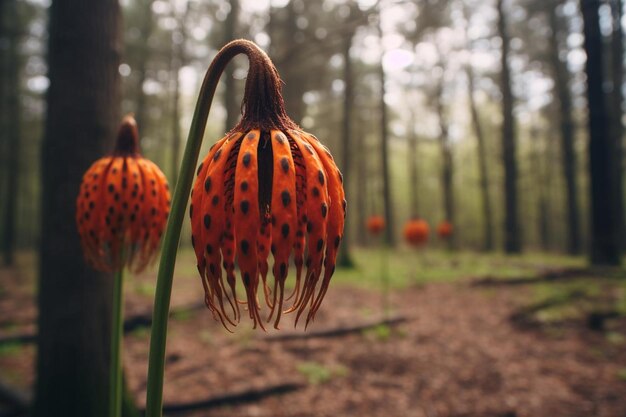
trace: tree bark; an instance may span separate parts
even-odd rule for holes
[[[410,215],[412,218],[416,218],[420,215],[419,206],[419,194],[418,179],[419,177],[417,159],[418,161],[418,139],[414,129],[414,122],[415,118],[412,113],[411,121],[409,125],[408,142],[407,164],[409,172],[408,176],[409,180],[410,206]]]
[[[136,106],[135,109],[135,119],[140,131],[147,132],[147,121],[146,96],[143,90],[143,85],[146,79],[147,67],[151,49],[148,43],[153,29],[152,0],[141,0],[140,6],[143,10],[141,14],[143,19],[140,23],[141,38],[145,44],[138,48],[137,66],[134,70],[138,75],[135,93]]]
[[[20,84],[19,72],[21,67],[21,61],[19,51],[20,33],[19,19],[16,0],[5,0],[6,4],[6,32],[8,40],[6,76],[0,82],[5,82],[6,106],[6,115],[7,153],[8,157],[6,161],[6,194],[3,224],[2,250],[4,264],[10,266],[14,264],[14,256],[16,241],[17,206],[19,197],[20,158],[20,119],[21,115]]]
[[[341,156],[342,160],[341,167],[345,179],[347,180],[343,183],[347,202],[351,196],[349,179],[351,175],[351,158],[353,150],[352,143],[352,109],[354,102],[354,95],[352,67],[350,52],[352,45],[354,33],[348,33],[343,40],[344,75],[343,73],[344,85],[343,116],[342,123],[342,145]],[[342,239],[342,244],[339,253],[338,265],[344,267],[353,267],[354,263],[350,254],[350,247],[351,239],[350,232],[351,220],[347,215],[344,235]]]
[[[172,43],[171,80],[173,84],[172,93],[172,122],[171,167],[171,185],[172,189],[176,184],[178,175],[180,156],[181,142],[182,142],[180,126],[180,82],[179,77],[180,69],[185,65],[186,61],[185,51],[187,38],[187,32],[185,26],[190,9],[190,5],[188,0],[183,16],[177,18],[178,24],[178,33],[180,34],[179,43],[175,42],[173,36]]]
[[[356,223],[356,234],[357,240],[360,245],[365,245],[367,242],[367,231],[365,226],[366,222],[368,207],[368,203],[367,199],[369,178],[368,174],[369,170],[369,158],[368,145],[365,136],[363,126],[366,122],[357,116],[357,122],[355,125],[355,139],[356,143],[354,148],[357,153],[356,164],[356,192],[355,197],[352,201]]]
[[[623,35],[623,31],[621,23],[622,13],[622,0],[614,0],[610,2],[612,10],[613,24],[613,30],[611,40],[611,48],[612,82],[613,86],[611,94],[611,106],[612,132],[614,147],[615,177],[616,212],[618,229],[620,238],[620,247],[622,250],[626,249],[626,225],[624,207],[623,166],[623,147],[624,127],[622,122],[623,112],[623,92],[622,92],[624,73],[623,62],[624,56]]]
[[[476,137],[478,157],[482,207],[483,223],[483,250],[490,251],[494,249],[493,227],[493,218],[489,186],[489,178],[487,162],[485,138],[474,97],[474,76],[472,67],[468,65],[466,70],[468,81],[468,92],[470,111],[473,129]]]
[[[590,204],[591,225],[590,236],[590,260],[593,265],[620,265],[620,257],[618,229],[616,224],[617,218],[615,214],[615,176],[612,141],[609,135],[605,99],[603,90],[604,76],[602,49],[602,39],[599,24],[599,0],[581,0],[581,8],[584,25],[584,48],[588,58],[585,66],[587,77],[588,122],[589,142]]]
[[[503,118],[502,131],[502,145],[504,172],[504,199],[505,213],[504,236],[504,248],[506,253],[521,253],[521,239],[518,216],[517,174],[515,120],[513,114],[514,97],[511,88],[511,78],[508,60],[510,48],[510,40],[507,27],[506,17],[503,7],[503,0],[498,0],[497,4],[498,12],[498,33],[501,39],[501,69],[502,113]]]
[[[47,112],[42,150],[42,230],[41,234],[38,301],[39,310],[38,329],[37,378],[33,416],[98,417],[107,416],[109,345],[112,281],[111,275],[96,272],[85,264],[74,222],[75,202],[83,173],[95,160],[111,150],[119,117],[120,81],[118,70],[120,62],[120,11],[118,0],[54,0],[49,10],[49,31]]]
[[[389,161],[388,109],[385,102],[386,86],[386,76],[383,65],[382,57],[378,66],[380,87],[380,132],[381,136],[380,145],[380,152],[382,175],[382,188],[384,215],[386,224],[385,227],[385,243],[390,246],[395,246],[395,235],[391,183]],[[380,19],[380,12],[379,14],[378,29],[380,42],[382,48],[382,42],[383,34]]]
[[[448,125],[445,116],[445,112],[443,104],[443,99],[444,77],[443,73],[438,83],[435,100],[436,111],[438,116],[439,126],[440,130],[439,135],[439,140],[441,155],[441,177],[443,204],[444,220],[454,225],[455,218],[454,213],[453,171],[453,162],[451,145],[449,139]],[[455,247],[455,233],[447,238],[447,245],[450,250]]]
[[[566,63],[560,59],[559,30],[563,25],[556,15],[556,4],[548,9],[551,34],[549,39],[550,59],[550,65],[553,73],[556,102],[558,109],[558,122],[560,130],[562,166],[566,189],[565,207],[567,226],[567,251],[571,254],[578,254],[581,250],[581,243],[579,219],[577,177],[577,166],[574,145],[574,124],[572,118],[572,107],[569,86],[569,74]]]
[[[226,67],[223,76],[225,88],[224,91],[224,104],[226,112],[225,128],[225,132],[229,131],[236,125],[240,118],[241,114],[236,86],[236,81],[234,78],[234,73],[235,69],[233,63]],[[237,23],[239,15],[239,0],[231,0],[229,2],[231,9],[224,24],[225,31],[224,35],[223,46],[237,37]]]

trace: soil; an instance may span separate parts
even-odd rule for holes
[[[451,284],[431,284],[399,290],[391,294],[392,316],[404,316],[408,320],[392,327],[381,327],[331,338],[311,338],[277,341],[268,338],[277,331],[252,330],[249,320],[242,320],[234,334],[228,333],[205,309],[175,316],[170,322],[164,398],[166,404],[184,404],[206,401],[223,395],[290,384],[292,391],[229,405],[169,414],[179,416],[264,416],[281,417],[330,416],[519,417],[600,416],[613,417],[626,415],[626,350],[623,342],[612,342],[605,333],[588,330],[583,324],[554,330],[520,329],[512,324],[509,316],[530,300],[530,288],[517,286],[475,287],[463,281]],[[375,291],[332,285],[311,329],[316,330],[352,325],[381,318],[381,295]],[[35,310],[31,284],[25,286],[17,273],[0,269],[0,337],[34,329]],[[124,358],[128,380],[139,407],[144,404],[149,331],[138,330],[126,335]],[[32,386],[35,349],[31,345],[9,351],[0,349],[0,381],[26,391]],[[191,304],[202,298],[201,284],[194,278],[177,279],[172,301],[173,307]],[[151,299],[132,290],[137,284],[151,280],[153,276],[142,276],[129,283],[126,314],[150,311]],[[284,316],[281,331],[292,331],[291,318]]]

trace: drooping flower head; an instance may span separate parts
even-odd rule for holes
[[[380,234],[384,230],[385,226],[385,220],[383,216],[377,215],[373,215],[368,217],[366,222],[366,226],[369,233],[376,236]]]
[[[116,271],[126,266],[135,272],[140,271],[151,261],[156,253],[169,211],[170,195],[166,178],[159,168],[153,163],[140,155],[138,143],[138,129],[133,116],[125,116],[120,127],[115,148],[111,156],[102,158],[93,163],[84,175],[77,201],[76,220],[84,255],[88,263],[96,269],[109,272]]]
[[[257,294],[261,285],[269,311],[268,322],[276,312],[274,327],[278,328],[285,298],[284,289],[292,254],[296,270],[296,279],[292,305],[286,312],[297,311],[296,322],[308,306],[307,324],[315,315],[323,299],[334,271],[338,247],[342,238],[346,208],[341,175],[329,151],[316,137],[302,131],[285,113],[278,74],[269,57],[251,42],[236,41],[222,49],[248,55],[250,66],[245,89],[242,118],[239,124],[213,146],[198,168],[190,208],[192,239],[205,292],[205,302],[214,315],[228,330],[228,323],[235,326],[241,316],[237,294],[236,262],[246,296],[247,310],[255,325],[263,326]],[[274,257],[271,272],[274,278],[273,286],[269,282],[270,254]]]
[[[451,237],[453,233],[453,226],[449,221],[445,220],[440,223],[439,224],[437,228],[437,233],[440,238],[445,240]]]
[[[424,245],[428,241],[429,235],[429,225],[424,219],[415,218],[406,222],[403,231],[404,237],[408,244],[412,246],[419,247]]]

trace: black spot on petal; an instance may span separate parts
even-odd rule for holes
[[[240,204],[240,208],[243,214],[247,214],[247,213],[249,209],[249,203],[247,200],[243,200]]]
[[[249,247],[249,244],[247,240],[242,240],[240,246],[242,251],[244,255],[247,255]]]
[[[324,201],[321,206],[321,209],[322,217],[325,218],[327,214],[328,208],[327,204]]]
[[[287,157],[283,157],[281,160],[281,167],[284,172],[284,173],[288,173],[290,168],[290,166],[289,161]]]
[[[203,219],[205,228],[208,229],[210,228],[211,224],[211,216],[207,214],[206,213]]]
[[[322,250],[324,243],[323,239],[319,239],[317,243],[317,251],[320,252]]]
[[[209,192],[211,188],[211,178],[209,177],[207,177],[205,181],[204,186],[206,192]]]
[[[319,169],[318,174],[318,179],[321,185],[324,185],[325,181],[324,175],[321,169],[320,171]]]
[[[248,190],[248,185],[247,180],[246,182],[245,180],[241,182],[240,187],[241,191],[245,191],[244,192]]]
[[[288,237],[290,230],[289,224],[285,223],[284,223],[281,228],[281,232],[283,237],[286,238]]]
[[[289,205],[291,201],[291,197],[289,191],[285,190],[281,193],[281,196],[282,202],[285,207],[289,206]]]
[[[243,157],[242,160],[243,163],[245,167],[248,167],[250,163],[251,157],[250,153],[248,152],[246,152]]]

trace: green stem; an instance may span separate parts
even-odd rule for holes
[[[194,113],[175,189],[169,218],[162,245],[162,251],[157,278],[150,346],[147,387],[146,417],[160,417],[162,413],[164,366],[169,311],[174,269],[182,225],[192,185],[194,175],[209,113],[219,79],[229,61],[235,56],[242,53],[247,55],[250,62],[250,68],[246,85],[246,93],[253,77],[252,73],[258,74],[260,70],[265,68],[269,59],[254,43],[243,40],[238,40],[230,43],[220,50],[212,62],[205,76]]]
[[[114,287],[112,311],[111,344],[110,376],[109,397],[109,417],[121,417],[122,399],[122,364],[121,355],[123,339],[123,305],[124,301],[123,292],[123,266],[115,273],[114,280]]]
[[[390,294],[389,270],[388,249],[388,245],[385,239],[383,241],[381,253],[381,268],[382,292],[382,304],[384,317],[387,318],[389,317],[390,309],[389,292]]]

